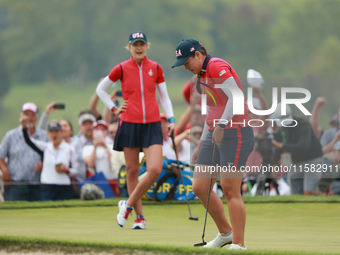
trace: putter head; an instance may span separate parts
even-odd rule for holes
[[[198,217],[194,216],[190,216],[189,219],[190,220],[198,221]]]
[[[203,246],[207,244],[204,240],[203,242],[194,244],[194,247],[199,247]]]

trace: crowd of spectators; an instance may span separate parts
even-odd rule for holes
[[[20,115],[19,126],[7,132],[1,141],[0,150],[0,201],[8,201],[21,200],[28,201],[73,199],[81,197],[81,189],[79,184],[98,173],[102,172],[110,184],[114,187],[120,170],[125,163],[123,152],[112,150],[119,119],[106,108],[101,115],[97,107],[98,97],[95,91],[90,100],[89,109],[82,110],[78,116],[78,131],[75,135],[75,128],[70,121],[65,119],[48,121],[50,117],[56,109],[54,101],[48,104],[39,119],[37,106],[31,102],[24,103]],[[248,158],[247,165],[251,170],[245,173],[241,189],[242,195],[283,195],[294,194],[317,195],[340,195],[340,175],[339,171],[340,155],[340,144],[339,113],[331,115],[329,129],[321,130],[319,120],[319,110],[326,102],[325,98],[319,97],[315,102],[310,119],[293,116],[289,105],[285,117],[276,111],[270,116],[262,116],[254,114],[248,110],[256,141],[254,150]],[[191,165],[191,158],[202,133],[205,119],[201,113],[200,96],[195,87],[195,82],[192,78],[184,87],[182,93],[188,106],[179,119],[176,129],[175,143],[179,160],[187,165]],[[176,160],[176,156],[171,139],[168,135],[168,117],[161,113],[161,119],[163,138],[163,155],[170,160]],[[253,87],[254,96],[252,106],[258,110],[264,110],[269,108],[260,88]],[[283,171],[264,174],[260,167],[266,164],[276,166],[280,165],[289,166],[296,171]],[[297,121],[297,125],[293,127],[282,127],[282,119],[293,119]],[[265,119],[275,118],[274,125],[269,126]],[[112,101],[119,101],[115,91],[111,95]],[[322,171],[311,171],[311,167],[319,167]],[[250,166],[259,166],[256,170]],[[269,140],[269,144],[263,143]]]
[[[74,128],[71,122],[65,119],[48,121],[50,117],[58,108],[56,102],[49,103],[39,117],[37,104],[30,102],[25,103],[22,107],[19,121],[20,125],[6,133],[1,142],[0,149],[0,201],[27,201],[62,200],[80,198],[82,182],[98,173],[102,172],[110,185],[115,186],[119,169],[124,162],[124,158],[119,153],[112,150],[114,138],[117,131],[117,117],[105,109],[101,115],[97,109],[98,97],[95,92],[90,100],[89,109],[82,110],[78,116],[78,133],[74,133]],[[111,96],[113,100],[117,100],[114,90]]]

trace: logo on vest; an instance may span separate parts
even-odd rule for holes
[[[150,77],[151,76],[153,75],[152,69],[150,69],[148,73]]]

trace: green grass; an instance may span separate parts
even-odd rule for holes
[[[118,198],[113,198],[100,200],[90,201],[77,200],[57,201],[32,202],[16,201],[9,201],[4,203],[0,203],[0,211],[4,209],[22,209],[45,208],[75,207],[83,207],[106,206],[110,206],[115,205],[123,198],[116,197]],[[271,197],[263,196],[247,197],[243,197],[244,202],[246,203],[340,203],[340,196],[313,196],[295,195],[290,196],[269,196]],[[184,202],[174,200],[170,201],[157,202],[150,200],[144,200],[142,205],[164,205],[179,204],[183,204]],[[189,204],[200,204],[200,200],[191,200]]]
[[[24,210],[16,209],[20,203],[4,203],[0,208],[0,247],[17,247],[16,242],[32,244],[45,247],[46,243],[54,244],[60,242],[60,247],[69,246],[87,247],[92,245],[95,250],[107,249],[150,250],[161,253],[165,250],[171,253],[188,253],[199,252],[203,249],[192,247],[194,243],[201,242],[201,238],[205,211],[198,201],[190,201],[192,214],[199,217],[199,221],[188,221],[188,211],[185,203],[172,202],[168,203],[158,203],[151,201],[145,201],[144,211],[147,221],[147,231],[134,231],[130,229],[134,216],[130,219],[124,228],[119,228],[114,218],[117,212],[116,199],[91,202],[82,200],[72,208],[63,202],[55,203],[47,203],[45,207],[41,206],[34,208],[30,207]],[[340,228],[339,213],[340,209],[339,198],[331,200],[321,197],[304,200],[299,196],[282,198],[276,197],[277,202],[266,197],[261,197],[262,201],[269,199],[267,203],[262,203],[260,199],[252,202],[246,201],[247,219],[245,240],[249,250],[248,254],[308,254],[337,253],[340,249]],[[210,240],[216,235],[217,230],[209,216],[207,223],[206,240]],[[43,205],[40,203],[23,203],[20,208],[24,208],[26,204]],[[226,252],[226,248],[216,251],[217,253]]]
[[[70,120],[77,134],[78,130],[77,117],[81,110],[89,108],[90,99],[94,92],[98,82],[94,81],[81,88],[74,85],[73,83],[61,84],[50,82],[39,84],[24,84],[12,86],[9,92],[2,100],[0,110],[0,117],[2,120],[0,123],[0,138],[1,140],[7,131],[18,126],[21,108],[24,103],[30,101],[36,103],[40,112],[43,112],[47,104],[53,101],[61,102],[66,104],[66,109],[53,112],[50,117],[50,119],[59,119],[64,118]],[[178,120],[182,113],[183,113],[187,106],[182,95],[182,89],[187,81],[171,81],[167,82],[168,91],[173,105],[175,117]],[[98,107],[101,113],[104,108],[104,104],[99,100]],[[161,105],[160,110],[162,111]]]

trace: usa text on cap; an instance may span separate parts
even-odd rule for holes
[[[177,60],[175,62],[172,66],[172,68],[183,65],[189,58],[191,54],[201,49],[202,48],[199,42],[193,39],[187,39],[183,40],[177,45],[176,50],[176,56]]]
[[[133,44],[138,41],[143,41],[141,42],[147,43],[147,39],[146,35],[143,32],[137,31],[133,32],[132,32],[129,37],[129,44]]]
[[[57,122],[53,122],[55,121],[51,122],[48,124],[48,131],[55,130],[62,130],[61,125]]]

